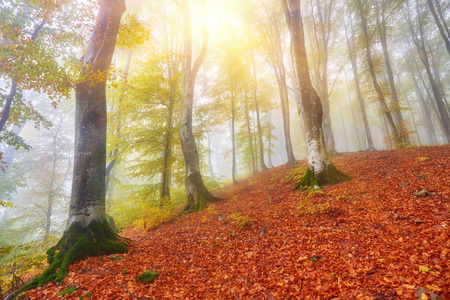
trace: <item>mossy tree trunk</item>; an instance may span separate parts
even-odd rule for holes
[[[181,96],[180,136],[185,165],[185,185],[188,201],[185,211],[197,211],[203,209],[207,202],[220,200],[213,196],[207,189],[204,184],[200,170],[198,151],[192,129],[192,122],[193,104],[195,80],[202,62],[205,56],[209,39],[205,23],[204,8],[205,3],[202,1],[203,9],[202,15],[203,29],[203,40],[200,53],[192,66],[192,47],[191,24],[190,9],[189,0],[183,0],[180,4],[183,13],[184,29],[184,57],[181,74],[182,79]]]
[[[43,273],[21,288],[20,292],[53,281],[62,281],[69,271],[69,267],[73,262],[89,257],[117,253],[123,253],[127,251],[127,245],[119,241],[117,236],[111,229],[106,220],[105,203],[106,132],[107,124],[105,83],[114,50],[121,17],[125,9],[125,0],[105,0],[99,2],[99,8],[95,28],[89,41],[86,53],[81,59],[83,66],[80,76],[80,83],[76,85],[75,152],[72,191],[67,227],[58,244],[47,251],[47,258],[50,265]]]
[[[306,135],[306,142],[308,149],[308,161],[309,167],[304,177],[296,187],[301,188],[312,187],[316,185],[333,184],[350,179],[349,176],[336,169],[329,159],[326,148],[323,134],[322,125],[323,112],[320,98],[312,85],[309,73],[309,69],[306,52],[302,20],[299,0],[281,0],[281,2],[291,38],[293,59],[297,86],[300,90],[301,97],[298,101],[300,115]]]

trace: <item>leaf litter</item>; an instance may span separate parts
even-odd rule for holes
[[[178,217],[172,222],[149,231],[126,229],[120,234],[132,239],[129,253],[122,255],[120,260],[91,258],[73,264],[63,285],[50,284],[25,293],[29,299],[62,299],[58,294],[70,287],[78,287],[73,293],[64,295],[65,299],[169,299],[417,299],[416,291],[424,287],[423,299],[433,293],[450,300],[450,145],[431,147],[419,147],[391,151],[348,153],[332,158],[333,163],[341,170],[353,176],[353,180],[333,186],[324,186],[319,190],[291,191],[305,170],[306,161],[300,161],[297,168],[281,166],[242,180],[236,185],[224,188],[219,196],[229,199],[212,205],[201,212]],[[153,283],[145,284],[135,281],[138,275],[150,268],[161,275]],[[424,189],[434,197],[418,197],[413,195]]]

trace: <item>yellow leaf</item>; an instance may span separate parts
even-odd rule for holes
[[[428,300],[429,298],[430,297],[426,294],[424,292],[421,296],[421,300]]]

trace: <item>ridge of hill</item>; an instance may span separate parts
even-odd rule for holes
[[[450,145],[412,148],[390,151],[349,153],[332,158],[333,163],[341,170],[353,176],[351,181],[313,191],[291,191],[307,167],[306,161],[300,161],[295,169],[284,165],[250,177],[220,191],[220,195],[228,200],[210,205],[201,212],[178,217],[172,222],[148,231],[128,229],[121,233],[132,240],[129,253],[123,255],[89,259],[73,264],[63,286],[52,284],[25,293],[28,299],[62,299],[57,294],[71,287],[78,288],[73,293],[64,295],[65,299],[164,299],[417,299],[416,290],[429,290],[421,295],[421,299],[429,299],[431,292],[450,300]],[[151,269],[161,274],[157,280],[148,284],[138,283],[135,278],[142,272]]]

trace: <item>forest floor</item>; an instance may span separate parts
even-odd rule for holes
[[[297,168],[281,166],[242,180],[236,185],[224,189],[218,194],[228,200],[208,206],[204,211],[179,217],[172,222],[148,231],[128,229],[121,234],[132,239],[129,253],[123,255],[89,259],[75,263],[63,285],[50,284],[26,293],[30,299],[84,299],[381,299],[415,299],[417,288],[427,288],[428,292],[422,294],[421,299],[429,299],[431,291],[445,299],[450,299],[450,145],[433,147],[420,147],[392,151],[347,153],[331,159],[340,170],[354,176],[353,180],[333,186],[326,186],[318,191],[291,191],[307,167],[305,161],[300,161]],[[136,282],[136,276],[149,268],[160,273],[159,279],[149,284]],[[74,293],[61,296],[56,295],[70,287],[78,287]],[[422,195],[413,195],[423,190]]]

